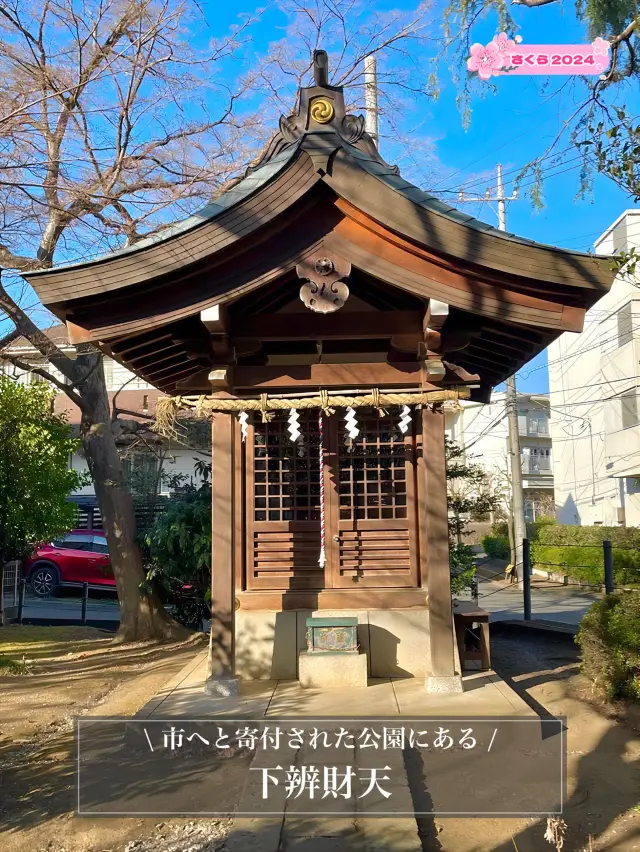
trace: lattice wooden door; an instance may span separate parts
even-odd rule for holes
[[[358,422],[361,432],[355,441],[350,441],[336,423],[332,432],[337,472],[337,500],[332,507],[332,531],[330,552],[331,582],[332,587],[414,587],[418,585],[418,555],[415,495],[415,435],[412,429],[404,436],[397,427],[397,417],[381,416],[374,409],[358,409]]]
[[[320,490],[318,413],[314,411],[300,413],[301,440],[294,444],[288,436],[286,415],[278,413],[270,423],[255,423],[249,430],[246,443],[246,541],[246,581],[248,590],[321,589],[325,586],[323,569],[318,564],[320,549]]]
[[[320,548],[320,488],[318,411],[300,412],[301,441],[293,444],[288,435],[286,414],[277,414],[271,422],[250,426],[246,444],[246,584],[248,590],[320,590],[324,588],[405,588],[418,586],[418,568],[415,494],[415,436],[411,431],[404,437],[396,427],[397,417],[380,416],[376,410],[358,409],[358,421],[362,432],[352,444],[345,435],[343,418],[337,413],[325,420],[325,468],[326,564],[323,572],[318,563]]]

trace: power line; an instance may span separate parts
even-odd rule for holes
[[[444,188],[437,191],[442,192],[456,192],[460,189],[473,189],[478,186],[486,184],[487,178],[476,178],[463,183],[457,188]],[[569,146],[557,152],[544,155],[536,162],[541,163],[549,156],[558,157],[573,149],[574,146]],[[508,169],[503,172],[503,177],[522,172],[525,167],[519,166]],[[554,168],[562,163],[557,163],[555,165],[551,165],[547,168]],[[576,156],[583,158],[582,154]]]

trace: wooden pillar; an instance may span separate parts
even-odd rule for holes
[[[212,424],[212,616],[207,686],[205,691],[209,694],[226,696],[237,693],[237,682],[234,678],[234,457],[234,422],[232,413],[215,413]]]
[[[444,412],[440,409],[434,410],[424,409],[422,414],[424,487],[424,509],[426,516],[424,520],[426,559],[430,631],[431,665],[430,691],[460,691],[460,680],[455,671],[454,656],[454,634],[450,577],[445,449]]]

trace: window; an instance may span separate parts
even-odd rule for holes
[[[551,467],[551,452],[549,448],[533,447],[522,447],[522,469],[524,473],[530,473],[550,471]]]
[[[281,418],[255,426],[254,441],[254,521],[320,521],[319,431],[317,418],[304,411],[300,416],[301,441],[294,443],[289,436],[286,421]]]
[[[151,453],[139,453],[122,458],[123,471],[125,480],[132,491],[139,493],[144,493],[160,487],[158,472],[159,459]]]
[[[634,388],[620,395],[621,411],[621,423],[622,429],[626,429],[638,425],[639,419],[637,389]]]
[[[404,438],[391,417],[381,417],[375,410],[361,409],[359,422],[360,434],[354,443],[346,436],[339,450],[339,496],[341,520],[379,520],[404,519],[408,518],[407,499],[406,453]]]
[[[544,435],[548,434],[547,414],[543,412],[529,412],[528,417],[528,426],[529,434],[538,435]]]
[[[107,542],[105,537],[99,536],[94,536],[91,551],[104,554],[108,554],[108,547]]]
[[[75,550],[90,551],[92,548],[92,539],[91,535],[77,534],[66,535],[63,539],[59,539],[52,542],[57,548],[68,550]]]
[[[632,302],[629,302],[616,313],[617,325],[617,339],[618,347],[622,347],[631,341],[633,337],[633,327]]]

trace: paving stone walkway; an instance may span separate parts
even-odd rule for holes
[[[137,716],[166,719],[178,716],[194,719],[223,717],[248,719],[287,717],[335,717],[338,711],[343,717],[482,716],[520,716],[533,714],[525,702],[493,672],[478,672],[465,675],[465,693],[456,695],[432,695],[426,693],[424,681],[417,679],[371,679],[367,688],[337,691],[303,690],[297,681],[263,681],[243,682],[238,698],[215,699],[204,695],[206,657],[203,653],[145,707]],[[273,798],[274,816],[236,819],[224,846],[225,852],[367,852],[420,852],[425,848],[439,848],[421,841],[437,834],[434,820],[399,817],[367,817],[366,805],[354,816],[349,813],[343,800],[344,817],[340,812],[341,803],[336,799],[336,815],[323,817],[301,815],[295,799],[287,798],[283,787],[279,785]],[[413,812],[411,791],[405,767],[394,764],[390,773],[395,780],[394,799],[404,797],[407,811]],[[250,772],[239,810],[250,811],[251,800],[261,796],[261,772]],[[324,758],[315,750],[313,759],[300,750],[295,765],[322,765]],[[273,756],[258,751],[252,764],[255,769],[273,764]],[[403,752],[385,752],[385,760],[404,761]],[[345,765],[332,749],[331,763]],[[357,755],[352,763],[355,770],[364,765]]]

